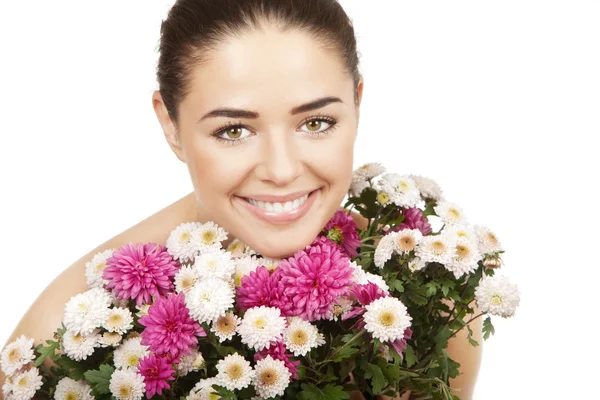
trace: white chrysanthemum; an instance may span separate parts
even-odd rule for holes
[[[34,339],[26,337],[25,335],[20,335],[18,338],[8,345],[6,347],[2,352],[0,356],[0,366],[6,377],[11,375],[35,359],[35,355],[33,349]]]
[[[353,171],[353,177],[359,177],[365,179],[372,179],[384,173],[386,169],[381,163],[373,162],[364,164],[358,168]]]
[[[192,352],[181,357],[178,363],[174,364],[177,376],[185,376],[189,373],[195,370],[194,363],[198,356],[202,356],[198,350],[194,349]]]
[[[219,342],[222,342],[226,340],[231,340],[237,331],[239,325],[241,321],[239,317],[232,312],[227,312],[226,314],[218,318],[211,326],[210,331],[216,334],[219,339]]]
[[[261,257],[263,258],[258,259],[259,266],[261,265],[266,267],[269,271],[273,271],[280,265],[283,260],[284,259],[265,257]]]
[[[145,389],[144,377],[133,369],[116,369],[110,378],[109,389],[113,396],[118,400],[140,400],[144,397]]]
[[[103,325],[106,330],[110,332],[114,332],[118,333],[122,335],[128,331],[133,328],[133,316],[130,310],[126,308],[114,308],[110,310],[108,317]]]
[[[216,377],[219,385],[231,390],[239,390],[249,386],[251,383],[254,372],[249,362],[242,356],[237,353],[228,355],[217,363],[216,368],[218,372]]]
[[[291,373],[282,360],[274,359],[268,354],[265,358],[257,361],[255,367],[254,384],[258,395],[264,398],[279,396],[283,395],[291,379]]]
[[[479,249],[482,254],[490,254],[495,252],[502,251],[502,247],[500,242],[497,236],[488,228],[480,225],[475,225],[474,229],[476,233],[479,245]]]
[[[236,238],[231,242],[227,248],[227,250],[233,258],[238,258],[248,256],[255,254],[255,251],[243,242]]]
[[[395,242],[396,246],[395,251],[400,254],[405,254],[415,249],[422,239],[423,235],[419,229],[403,229],[395,234]]]
[[[513,316],[520,302],[520,294],[517,285],[510,282],[506,276],[497,274],[493,276],[484,276],[480,281],[475,291],[475,297],[478,307],[482,312],[507,318]]]
[[[211,387],[214,385],[218,385],[217,379],[214,377],[212,378],[202,379],[196,383],[196,384],[192,389],[189,394],[186,398],[186,400],[217,400],[221,397],[216,394],[212,393],[216,391]]]
[[[230,254],[223,250],[216,250],[218,251],[205,252],[195,258],[194,267],[200,279],[213,278],[218,278],[226,280],[231,278],[235,271],[235,263]]]
[[[444,264],[452,262],[455,256],[455,250],[456,238],[448,235],[439,234],[441,235],[428,236],[424,236],[415,250],[415,255],[425,262],[436,262]]]
[[[423,260],[419,257],[414,257],[413,259],[409,261],[408,265],[408,269],[412,272],[413,272],[424,269],[427,265],[427,262]]]
[[[304,356],[313,348],[315,348],[324,343],[324,338],[323,336],[314,325],[298,317],[290,318],[289,325],[284,331],[283,338],[284,343],[287,349],[292,352],[296,356]]]
[[[116,249],[109,249],[98,253],[93,256],[91,260],[85,263],[85,271],[86,279],[87,283],[90,288],[103,288],[109,281],[103,279],[103,272],[106,267],[106,263],[107,259],[111,257]]]
[[[390,201],[400,207],[416,207],[422,200],[419,191],[414,181],[407,175],[401,175],[393,173],[389,173],[382,176],[382,178],[378,183],[380,190],[388,194]]]
[[[110,347],[108,346],[116,347],[119,345],[122,339],[122,335],[118,333],[114,332],[104,332],[100,338],[99,339],[99,345],[102,347]]]
[[[478,243],[478,237],[473,227],[467,223],[457,223],[459,224],[447,225],[445,226],[441,233],[447,235],[456,237],[458,239],[465,239],[471,241],[476,244]]]
[[[87,357],[93,354],[96,347],[100,347],[100,329],[96,329],[87,335],[77,334],[68,330],[65,332],[62,338],[62,347],[65,354],[70,358],[76,361],[81,361],[87,359]]]
[[[201,225],[199,229],[192,231],[191,240],[200,250],[200,252],[209,252],[220,249],[222,246],[221,242],[227,239],[227,232],[219,226],[213,222],[209,221]]]
[[[390,259],[396,248],[396,242],[397,232],[392,232],[383,236],[379,242],[376,248],[374,255],[374,262],[377,267],[383,268],[386,262]]]
[[[7,400],[11,398],[12,397],[9,397],[12,392],[12,388],[13,380],[12,376],[7,376],[5,381],[3,385],[2,386],[0,394],[4,396],[3,398],[7,399]]]
[[[197,271],[195,267],[186,265],[180,268],[178,272],[176,273],[174,281],[175,283],[175,289],[177,293],[183,292],[186,293],[197,283],[199,279]]]
[[[85,380],[76,381],[68,377],[64,377],[57,383],[54,395],[54,400],[93,400],[94,398],[91,392],[91,387],[87,384]]]
[[[480,254],[476,243],[473,242],[465,237],[459,237],[455,245],[455,255],[452,261],[444,265],[446,269],[454,273],[456,279],[460,278],[463,274],[468,274],[474,271],[478,268],[478,262],[481,258],[481,254]]]
[[[260,306],[251,308],[246,311],[238,330],[242,342],[255,350],[259,351],[269,346],[271,342],[274,342],[281,338],[286,325],[286,319],[281,314],[279,308]]]
[[[13,399],[16,400],[28,400],[33,398],[38,390],[43,386],[43,379],[39,372],[39,368],[33,367],[25,371],[18,373],[13,378],[10,387],[12,391],[10,395],[7,396],[7,400]]]
[[[440,201],[434,208],[436,215],[440,217],[444,224],[450,225],[459,224],[464,224],[468,222],[461,208],[457,205],[451,202],[447,201]]]
[[[136,308],[138,311],[135,315],[139,318],[141,318],[146,315],[148,315],[148,311],[149,309],[153,304],[153,302],[149,304],[142,304],[141,306],[137,306],[136,304]]]
[[[201,353],[198,353],[192,364],[193,370],[196,371],[204,368],[206,365],[205,359]]]
[[[372,334],[372,336],[384,342],[390,341],[391,342],[404,337],[404,332],[411,324],[412,318],[407,312],[406,306],[398,299],[394,297],[382,297],[372,302],[365,307],[366,311],[363,316],[365,324],[365,329]]]
[[[352,196],[357,197],[361,195],[362,191],[371,186],[369,182],[365,179],[361,177],[353,177],[352,180],[351,184],[348,191],[349,195]]]
[[[386,283],[382,276],[374,274],[367,272],[364,277],[365,281],[360,283],[363,284],[368,284],[369,282],[375,284],[383,291],[387,294],[389,293],[389,287]]]
[[[187,222],[181,224],[172,230],[166,242],[166,246],[168,253],[172,255],[174,259],[183,262],[188,262],[193,259],[199,253],[200,249],[197,242],[193,241],[192,238],[195,232],[197,234],[201,227],[201,223],[197,222]]]
[[[66,328],[75,333],[86,335],[90,333],[95,329],[101,327],[108,317],[110,311],[109,308],[112,304],[112,299],[109,292],[101,288],[94,288],[82,293],[78,294],[74,296],[66,303],[63,321]]]
[[[356,263],[355,261],[350,261],[349,265],[353,270],[353,274],[351,279],[353,283],[362,284],[362,282],[366,280],[366,276],[365,278],[366,273],[361,266]]]
[[[190,311],[190,316],[201,323],[210,323],[226,313],[227,310],[233,306],[235,294],[230,285],[226,282],[220,279],[214,278],[210,278],[199,282],[185,295],[186,305]]]
[[[132,368],[137,369],[140,360],[150,354],[148,346],[141,344],[141,336],[125,339],[122,344],[114,350],[114,367],[123,369]]]
[[[262,261],[255,256],[245,256],[235,260],[235,267],[234,280],[236,286],[241,286],[241,279],[245,276],[256,270]]]
[[[421,195],[425,199],[432,199],[440,202],[443,198],[443,192],[439,184],[430,178],[418,175],[409,175],[410,177],[415,183]]]

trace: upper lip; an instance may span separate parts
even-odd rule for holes
[[[273,203],[283,203],[295,200],[299,198],[312,192],[314,190],[303,190],[305,191],[300,191],[284,195],[279,196],[275,195],[255,195],[239,196],[253,200]]]

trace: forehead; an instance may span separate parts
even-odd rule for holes
[[[266,30],[246,33],[239,37],[226,39],[210,55],[208,60],[193,69],[191,80],[191,91],[181,104],[182,108],[193,107],[193,114],[200,114],[218,106],[243,107],[259,110],[266,113],[279,107],[287,112],[294,106],[323,96],[338,96],[348,105],[353,94],[351,77],[346,73],[341,59],[336,52],[323,48],[322,44],[307,34],[299,31],[282,32],[273,28],[264,28]]]

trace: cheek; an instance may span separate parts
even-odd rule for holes
[[[235,152],[219,151],[208,143],[199,143],[190,149],[187,155],[187,163],[191,178],[198,197],[202,203],[209,204],[223,204],[223,197],[233,193],[237,187],[242,183],[246,175],[248,167],[243,158],[234,156]]]

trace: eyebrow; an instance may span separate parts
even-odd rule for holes
[[[220,108],[210,111],[197,121],[198,123],[207,118],[216,117],[242,118],[251,119],[255,119],[259,118],[259,113],[254,111],[230,108]],[[322,108],[331,103],[344,103],[340,98],[332,96],[327,96],[295,107],[290,111],[290,115],[294,115],[317,109]]]

